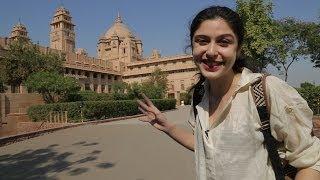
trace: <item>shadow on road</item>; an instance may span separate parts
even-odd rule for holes
[[[102,151],[98,150],[94,150],[88,153],[86,157],[78,160],[73,161],[67,160],[71,155],[75,155],[72,157],[78,157],[72,152],[58,152],[55,148],[59,146],[58,144],[52,144],[45,148],[34,150],[30,150],[32,149],[22,151],[16,154],[6,154],[0,156],[0,179],[18,179],[31,180],[46,179],[55,180],[55,173],[66,171],[69,176],[76,176],[88,172],[89,168],[84,167],[78,168],[77,165],[82,164],[89,162],[93,162],[97,160],[99,155]],[[115,167],[115,163],[106,162],[104,163],[100,162],[94,166],[104,169]],[[88,143],[83,141],[72,144],[74,146],[93,146],[99,143]]]

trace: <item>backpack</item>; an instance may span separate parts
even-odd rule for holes
[[[262,126],[261,126],[260,130],[263,134],[264,138],[264,144],[266,147],[269,157],[271,164],[275,174],[276,180],[294,179],[297,172],[296,168],[290,165],[284,160],[279,157],[278,150],[279,144],[282,143],[278,141],[271,135],[270,124],[270,113],[269,104],[266,97],[266,93],[265,80],[268,75],[264,75],[252,84],[251,90],[256,106]],[[203,84],[195,87],[193,94],[193,110],[196,119],[197,113],[196,107],[201,101],[205,91]]]

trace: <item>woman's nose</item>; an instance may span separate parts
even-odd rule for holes
[[[209,57],[214,57],[218,55],[218,52],[217,47],[215,43],[212,43],[208,44],[206,52],[206,56]]]

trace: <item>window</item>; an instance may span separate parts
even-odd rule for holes
[[[105,85],[101,85],[101,92],[104,93],[105,91]]]
[[[97,73],[94,73],[93,76],[95,78],[97,78]]]
[[[174,81],[171,81],[170,83],[169,90],[175,91],[174,90]]]
[[[90,88],[90,84],[86,83],[85,86],[85,90],[92,90]]]
[[[97,87],[98,87],[95,83],[94,85],[94,89],[93,89],[96,93],[97,91]]]
[[[181,80],[180,82],[181,86],[181,90],[185,90],[184,80]]]
[[[108,92],[111,92],[112,90],[112,86],[110,85],[108,85]]]

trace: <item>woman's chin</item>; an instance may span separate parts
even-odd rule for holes
[[[223,71],[223,67],[220,67],[212,69],[205,68],[201,68],[200,70],[202,75],[208,79],[216,79],[220,77],[222,75]]]

